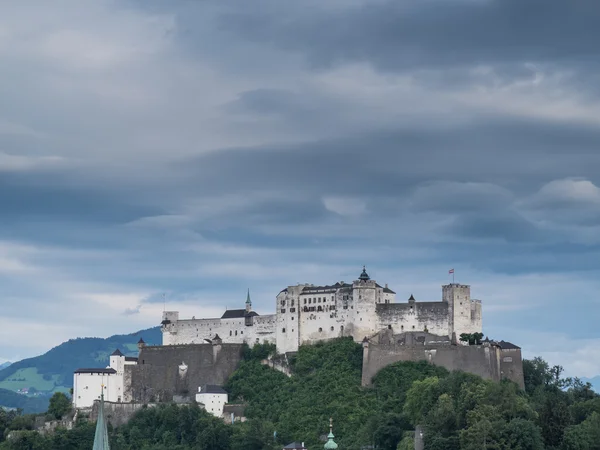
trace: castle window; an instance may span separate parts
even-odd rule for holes
[[[310,304],[312,303],[312,299],[310,297],[308,300],[309,305]]]
[[[319,332],[322,332],[322,328],[319,328]]]
[[[235,333],[236,337],[238,335],[238,331],[236,329]]]
[[[281,313],[285,313],[287,311],[285,309],[281,309]]]
[[[331,327],[331,331],[334,331],[334,327],[332,325]]]
[[[307,303],[307,299],[305,297],[304,302],[305,305]]]
[[[388,329],[390,329],[391,331],[392,327],[391,325],[390,325],[388,325]]]
[[[415,328],[414,324],[412,327],[413,331]]]
[[[294,317],[292,315],[291,320],[294,320]]]
[[[402,324],[401,329],[402,332],[404,330],[404,326]]]
[[[318,298],[318,303],[321,303],[321,297]]]
[[[285,333],[285,328],[282,328],[282,333]]]
[[[240,334],[243,334],[243,331],[240,331]]]
[[[232,336],[232,331],[230,329],[230,336]]]

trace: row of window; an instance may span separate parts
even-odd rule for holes
[[[238,332],[236,329],[235,331],[235,336],[239,335],[238,334]],[[234,335],[231,333],[233,333],[231,329],[230,332],[230,336]],[[241,332],[239,333],[243,335],[243,331],[239,331]]]

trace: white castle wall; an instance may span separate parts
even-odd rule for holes
[[[224,319],[217,318],[213,319],[191,319],[177,320],[163,326],[163,345],[197,344],[204,343],[206,339],[212,340],[218,334],[225,343],[247,343],[251,345],[258,342],[275,342],[275,335],[274,330],[276,322],[276,315],[266,315],[264,316],[253,316],[253,326],[246,326],[244,318]],[[175,312],[166,312],[162,315],[165,319],[169,317],[173,318]]]
[[[365,337],[369,337],[384,329],[393,329],[395,334],[407,331],[427,331],[432,334],[451,337],[455,331],[457,339],[461,333],[482,332],[481,301],[470,299],[470,286],[454,284],[442,287],[442,301],[396,303],[395,292],[381,286],[367,277],[349,284],[343,282],[328,286],[316,286],[305,284],[289,286],[276,296],[276,314],[252,317],[252,326],[246,325],[244,317],[232,319],[197,319],[179,320],[178,312],[164,312],[163,317],[163,345],[201,343],[206,339],[211,339],[217,334],[227,343],[246,343],[250,345],[264,341],[276,344],[279,353],[298,351],[299,345],[344,336],[352,336],[358,343]]]
[[[108,373],[102,372],[106,369],[99,369],[82,372],[78,371],[74,372],[73,395],[73,403],[75,408],[85,408],[92,407],[94,401],[100,399],[101,392],[104,391],[105,400],[112,402],[121,402],[125,401],[126,391],[124,384],[124,377],[125,365],[136,364],[134,361],[126,361],[125,356],[111,355],[109,368],[115,370],[115,373]]]

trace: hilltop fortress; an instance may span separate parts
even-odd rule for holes
[[[470,298],[470,285],[450,284],[442,287],[442,300],[435,302],[419,302],[411,295],[407,302],[396,303],[396,293],[386,285],[382,286],[370,278],[364,268],[358,279],[350,283],[341,281],[331,285],[317,286],[310,284],[301,284],[284,288],[275,298],[275,314],[261,316],[253,311],[249,291],[244,309],[226,310],[221,318],[203,319],[180,319],[177,311],[164,311],[162,321],[163,345],[176,345],[197,344],[209,341],[217,334],[224,343],[246,343],[251,346],[260,342],[276,343],[278,353],[296,352],[300,345],[349,335],[358,343],[384,329],[397,333],[412,332],[424,332],[445,337],[452,342],[459,343],[458,339],[462,333],[482,332],[482,320],[481,301]]]
[[[300,284],[283,289],[275,296],[275,314],[260,315],[255,312],[248,292],[244,308],[228,310],[219,318],[181,319],[177,311],[164,311],[161,324],[163,343],[159,346],[147,346],[140,339],[138,358],[126,357],[117,349],[110,358],[110,365],[105,368],[79,369],[74,374],[73,402],[77,408],[90,408],[103,390],[108,404],[119,410],[119,404],[129,404],[128,408],[154,402],[189,402],[203,385],[223,385],[240,364],[244,344],[271,343],[276,345],[278,357],[263,363],[289,374],[286,356],[297,351],[301,345],[343,337],[362,343],[363,353],[362,384],[368,387],[379,370],[397,361],[427,361],[451,370],[462,370],[496,381],[508,378],[524,388],[521,348],[508,342],[472,339],[471,345],[460,338],[462,334],[482,333],[482,302],[471,298],[470,286],[453,283],[442,286],[441,301],[419,302],[411,294],[407,301],[396,304],[396,293],[386,285],[381,286],[363,269],[357,280],[350,283],[342,281],[329,285]]]

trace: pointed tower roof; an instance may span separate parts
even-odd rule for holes
[[[118,349],[117,349],[110,355],[113,356],[124,356],[122,352]]]
[[[338,449],[338,446],[336,442],[335,444],[334,437],[332,430],[333,427],[332,422],[332,418],[330,418],[330,431],[327,437],[329,440],[325,443],[324,448],[325,450],[329,450]]]
[[[144,342],[143,338],[140,338],[138,342],[138,344],[145,344],[145,340]]]
[[[363,281],[367,281],[371,279],[370,278],[366,271],[366,268],[367,267],[363,266],[363,270],[359,277],[359,280]]]
[[[247,305],[251,305],[251,301],[250,296],[249,289],[248,287],[247,296],[246,303]]]
[[[97,422],[93,446],[92,450],[110,450],[109,442],[108,437],[107,426],[104,417],[104,396],[103,392],[104,388],[104,385],[102,385],[102,390],[100,403]]]

